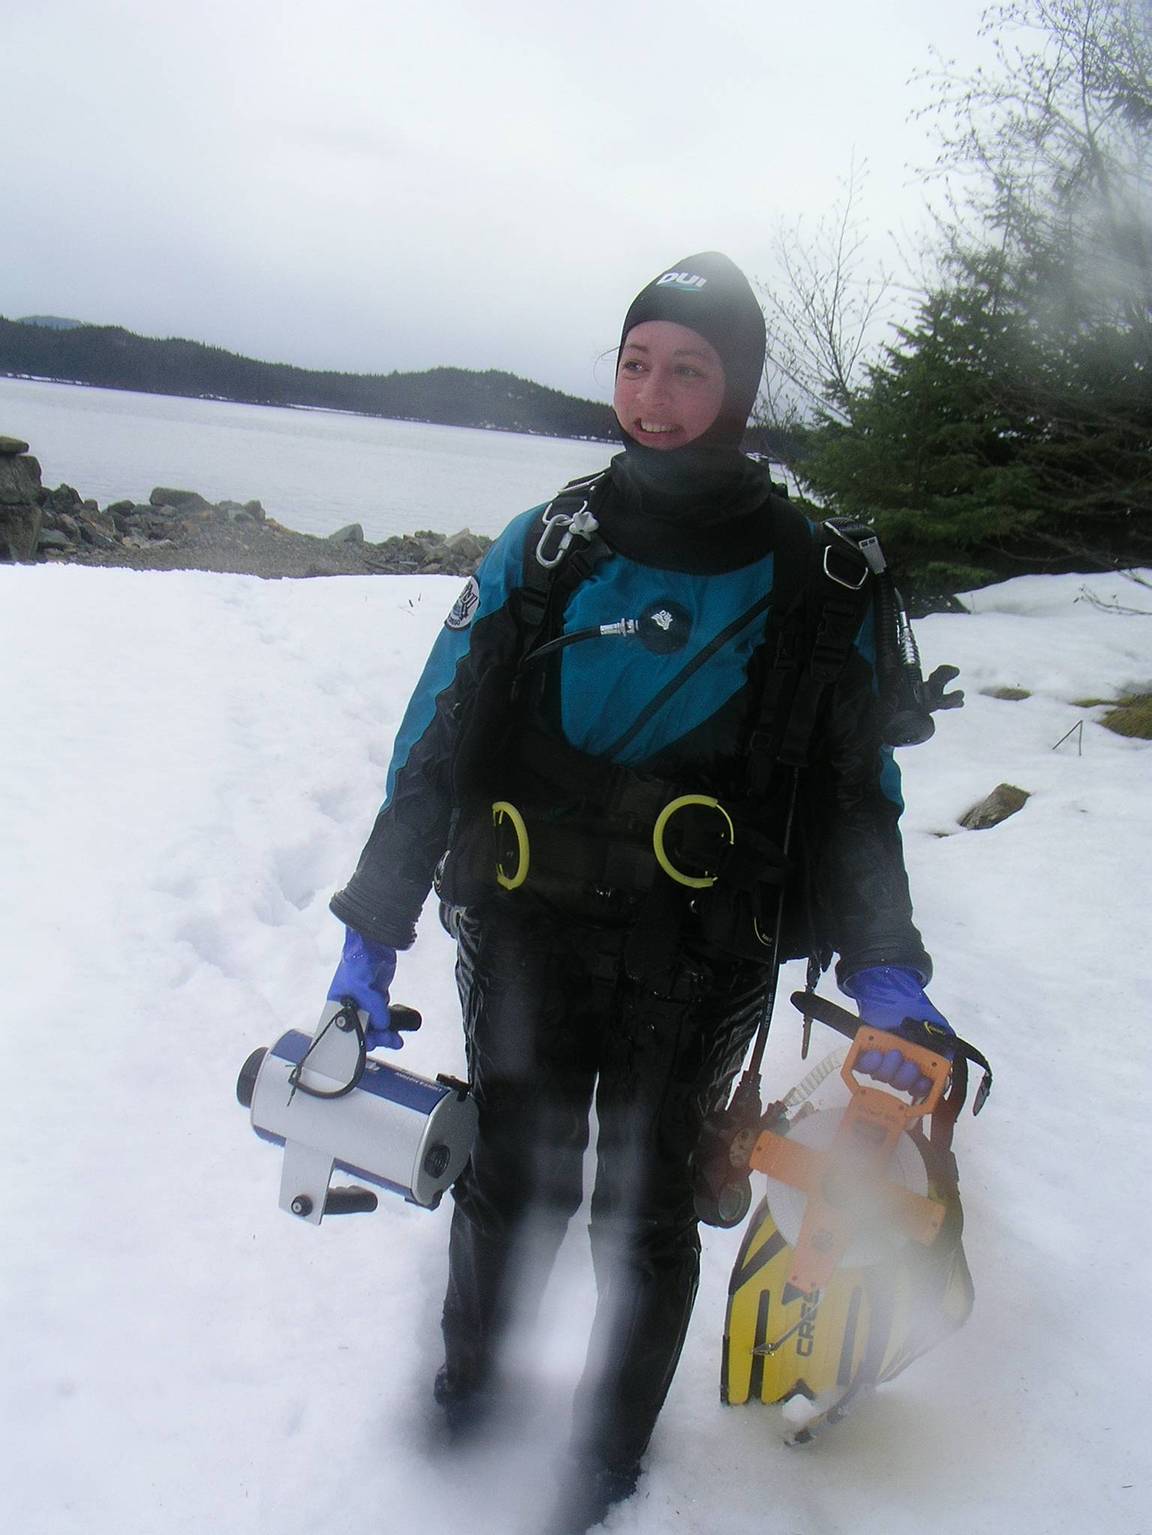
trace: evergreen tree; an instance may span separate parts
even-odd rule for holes
[[[987,13],[985,26],[998,32],[999,69],[964,79],[935,76],[944,169],[957,176],[941,282],[856,391],[849,410],[824,408],[809,442],[803,475],[835,510],[872,513],[900,560],[926,584],[967,582],[981,572],[1143,563],[1152,559],[1152,12],[1146,0],[1022,0]],[[1006,35],[1024,38],[1010,50]]]
[[[884,361],[869,368],[867,386],[858,393],[850,423],[827,419],[812,441],[804,472],[816,493],[839,512],[874,518],[896,565],[927,571],[928,579],[961,585],[987,578],[990,568],[978,556],[1034,525],[1037,517],[1035,476],[1025,460],[1035,426],[1006,399],[993,360],[1011,344],[1007,321],[986,311],[978,288],[954,286],[926,298],[915,326],[900,331],[897,343],[887,348]]]

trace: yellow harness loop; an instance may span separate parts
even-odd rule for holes
[[[714,797],[696,794],[689,794],[674,799],[660,812],[653,829],[653,849],[659,865],[670,878],[684,886],[697,889],[710,888],[716,881],[717,875],[697,877],[688,875],[679,870],[671,863],[664,846],[665,833],[669,822],[676,813],[690,806],[698,806],[719,811],[727,824],[729,846],[735,842],[735,829],[731,818],[721,803]]]
[[[506,801],[495,801],[492,806],[493,827],[499,828],[505,817],[511,821],[517,840],[518,862],[514,875],[507,875],[501,863],[497,861],[496,874],[498,885],[507,890],[514,890],[524,883],[529,872],[530,853],[528,832],[522,815],[514,805]]]

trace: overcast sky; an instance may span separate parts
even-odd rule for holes
[[[915,230],[924,196],[914,168],[932,157],[927,128],[908,119],[927,92],[907,83],[935,46],[968,66],[985,52],[976,35],[983,0],[817,0],[813,3],[731,0],[589,0],[560,6],[545,0],[319,0],[8,0],[3,9],[3,150],[0,154],[0,314],[51,313],[202,340],[271,360],[368,372],[436,366],[499,367],[579,394],[606,397],[612,369],[597,358],[616,343],[625,305],[648,278],[694,250],[723,249],[753,276],[770,279],[772,232],[779,218],[813,220],[832,203],[853,159],[869,161],[864,207],[879,249],[888,229]]]

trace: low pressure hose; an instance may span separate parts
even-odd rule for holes
[[[927,707],[918,649],[905,606],[888,570],[878,574],[876,585],[877,663],[881,695],[887,709],[882,729],[883,742],[892,748],[924,743],[934,734],[935,726]]]

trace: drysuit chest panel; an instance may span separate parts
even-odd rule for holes
[[[689,615],[686,645],[670,654],[653,653],[638,638],[600,637],[574,644],[560,652],[553,665],[551,687],[560,676],[560,722],[567,742],[588,754],[601,755],[629,728],[657,693],[673,680],[728,626],[770,591],[773,579],[772,555],[729,573],[702,575],[653,569],[614,555],[606,559],[576,589],[566,607],[562,629],[565,633],[641,615],[663,601],[675,603]],[[672,695],[616,758],[631,765],[651,758],[699,728],[747,683],[749,659],[764,637],[765,616],[762,612],[722,645]]]

